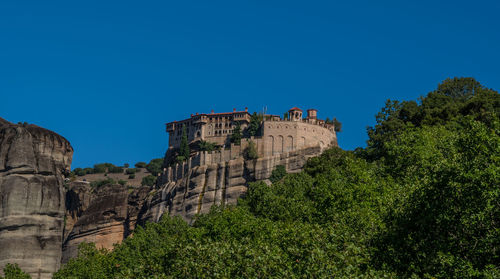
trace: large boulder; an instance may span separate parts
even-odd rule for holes
[[[14,125],[0,118],[0,265],[0,270],[8,263],[16,263],[34,278],[51,278],[52,274],[60,267],[61,249],[65,207],[64,175],[69,173],[73,150],[68,140],[53,132],[35,125]]]

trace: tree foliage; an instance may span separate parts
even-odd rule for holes
[[[155,176],[162,172],[163,163],[163,159],[161,158],[154,158],[156,159],[152,159],[146,166],[146,169],[154,176]]]
[[[16,264],[8,264],[3,268],[4,277],[0,276],[0,279],[31,279],[31,276],[28,274],[22,271],[18,265]]]
[[[148,176],[143,177],[141,183],[142,186],[154,186],[156,182],[157,177],[152,175],[148,175]]]
[[[185,158],[186,159],[190,157],[190,151],[187,134],[185,125],[183,125],[182,132],[181,141],[180,145],[179,156],[181,156]]]
[[[333,118],[332,123],[334,126],[335,131],[337,132],[341,132],[342,130],[342,123],[335,118]]]
[[[252,160],[257,159],[258,157],[257,148],[255,142],[254,142],[251,140],[248,141],[248,145],[245,149],[243,153],[245,159]]]
[[[199,143],[199,147],[200,151],[206,151],[210,152],[214,150],[215,150],[216,144],[214,143],[202,140]]]
[[[260,129],[263,118],[263,116],[255,112],[251,115],[249,127],[247,129],[248,136],[257,136]]]
[[[232,133],[230,138],[231,142],[235,144],[235,145],[239,145],[241,144],[241,140],[242,136],[241,127],[239,123],[240,122],[236,122],[236,125],[234,129],[233,128],[233,133]]]
[[[270,177],[269,180],[273,183],[274,183],[280,180],[287,174],[285,166],[281,165],[278,165],[272,172]]]
[[[309,159],[302,172],[285,175],[269,186],[262,182],[250,183],[246,196],[238,201],[238,206],[213,207],[210,213],[198,216],[192,227],[179,218],[164,216],[160,222],[137,228],[132,236],[110,252],[87,245],[82,246],[80,257],[72,260],[56,274],[54,278],[330,278],[500,278],[500,187],[500,127],[498,93],[470,79],[448,79],[419,101],[388,102],[377,117],[377,125],[369,130],[369,147],[351,152],[332,147],[320,156]]]

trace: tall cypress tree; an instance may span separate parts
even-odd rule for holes
[[[189,147],[185,124],[183,127],[181,140],[180,149],[179,155],[185,157],[183,158],[188,159],[190,154],[190,150]]]
[[[241,127],[238,121],[236,124],[236,126],[233,131],[233,134],[231,136],[231,142],[232,142],[236,145],[240,145],[241,143],[242,134],[241,133]]]

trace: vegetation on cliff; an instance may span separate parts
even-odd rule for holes
[[[95,249],[91,243],[81,246],[79,258],[71,260],[54,278],[296,278],[500,278],[500,205],[500,168],[500,95],[469,78],[447,79],[434,91],[417,101],[401,102],[389,101],[377,117],[377,125],[369,129],[368,147],[351,152],[333,148],[308,161],[303,172],[296,174],[287,174],[270,187],[261,182],[250,184],[247,196],[235,206],[213,208],[209,214],[199,216],[192,227],[180,219],[166,216],[158,223],[150,223],[135,230],[134,234],[111,252]]]

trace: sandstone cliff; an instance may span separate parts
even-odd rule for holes
[[[112,249],[114,243],[121,243],[130,233],[135,227],[143,202],[151,189],[148,187],[143,187],[133,190],[121,185],[106,185],[96,189],[91,188],[88,182],[75,182],[71,184],[70,189],[66,195],[66,202],[67,206],[65,231],[64,238],[62,260],[63,263],[78,255],[78,245],[83,242],[94,242],[98,248]]]
[[[317,146],[278,155],[251,160],[245,160],[241,158],[222,163],[197,166],[190,168],[186,164],[177,166],[177,175],[173,177],[166,175],[159,177],[159,187],[154,188],[142,187],[132,191],[121,185],[107,185],[97,189],[92,189],[87,182],[72,182],[66,196],[67,212],[62,261],[66,262],[78,254],[78,245],[82,242],[95,242],[96,246],[111,249],[114,243],[120,243],[126,238],[137,224],[143,225],[147,222],[157,222],[165,213],[174,216],[180,216],[189,223],[193,222],[196,214],[208,212],[213,205],[221,205],[236,204],[238,198],[246,193],[249,182],[268,179],[276,165],[284,165],[289,173],[300,171],[307,159],[321,154],[321,148]]]
[[[73,153],[73,149],[67,140],[53,132],[34,125],[14,125],[0,118],[0,266],[0,270],[7,263],[16,263],[34,278],[50,278],[60,265],[64,212],[65,212],[63,180],[64,174],[69,171]]]
[[[241,157],[227,162],[198,166],[190,168],[186,165],[178,167],[175,175],[165,175],[160,178],[160,188],[152,193],[144,206],[142,216],[140,216],[141,222],[149,221],[156,222],[164,214],[169,214],[173,216],[180,216],[190,224],[197,213],[208,213],[212,205],[219,205],[236,204],[238,198],[246,193],[249,182],[268,179],[277,165],[284,165],[288,172],[296,172],[301,170],[308,158],[319,155],[321,151],[320,147],[316,146],[272,156],[265,157],[254,160],[245,160]]]

